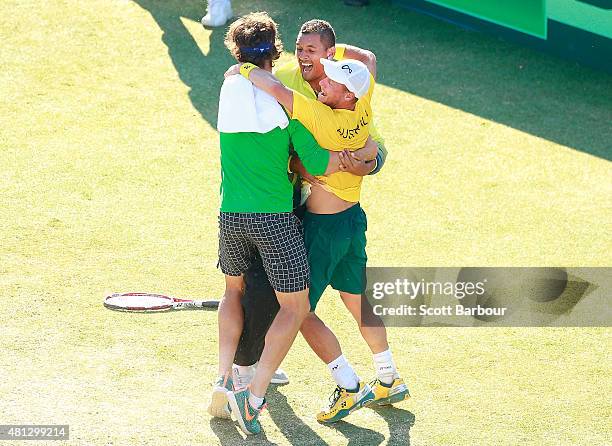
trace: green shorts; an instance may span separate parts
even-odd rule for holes
[[[366,242],[367,219],[363,210],[358,203],[348,209],[336,214],[314,214],[306,212],[303,221],[305,244],[308,255],[311,283],[309,295],[311,311],[315,310],[316,306],[327,286],[331,285],[335,290],[356,294],[362,294],[365,289],[365,269],[367,261]]]

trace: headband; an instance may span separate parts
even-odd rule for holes
[[[267,52],[270,52],[274,46],[272,43],[262,43],[254,47],[240,47],[240,49],[241,53],[254,56],[262,55]]]

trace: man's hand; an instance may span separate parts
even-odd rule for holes
[[[344,59],[355,59],[360,61],[364,63],[368,68],[373,77],[376,79],[376,71],[377,63],[375,54],[371,51],[350,45],[346,45],[345,48]]]
[[[314,186],[320,185],[324,185],[325,183],[309,173],[308,172],[301,161],[298,157],[294,155],[291,159],[290,163],[290,167],[291,171],[300,175],[300,177],[309,183]]]
[[[240,71],[241,63],[233,65],[224,73],[224,78],[228,78],[230,76],[240,74]]]
[[[375,163],[371,162],[367,162],[359,159],[354,156],[354,152],[352,152],[345,150],[339,153],[340,160],[340,164],[339,169],[343,172],[347,172],[353,174],[357,176],[365,176],[369,174],[375,167]]]
[[[365,160],[367,161],[375,159],[378,152],[378,146],[376,142],[369,136],[365,146],[362,148],[351,152],[351,154],[355,159],[360,160]]]

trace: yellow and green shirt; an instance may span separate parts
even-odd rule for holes
[[[370,102],[375,82],[372,76],[370,80],[370,87],[366,95],[358,100],[354,110],[333,109],[317,100],[317,96],[308,82],[303,79],[298,63],[294,60],[280,67],[275,73],[276,77],[286,86],[294,90],[293,119],[298,119],[313,135],[321,146],[331,151],[354,150],[362,148],[365,144],[369,135],[377,142],[382,141],[371,122],[373,117]],[[340,198],[349,202],[359,202],[362,177],[346,172],[338,172],[325,177],[317,177],[326,183],[326,188]],[[344,47],[337,44],[335,58],[341,60],[344,54]]]
[[[323,174],[329,162],[329,152],[321,148],[307,129],[298,120],[289,120],[289,125],[284,129],[277,127],[266,133],[241,132],[237,133],[220,133],[221,163],[221,172],[222,178],[220,191],[221,199],[221,212],[260,213],[280,213],[291,212],[293,208],[293,186],[287,175],[287,169],[290,146],[294,148],[307,169],[314,174]]]

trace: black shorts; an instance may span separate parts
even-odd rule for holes
[[[309,287],[309,270],[308,261],[303,239],[303,233],[301,223],[293,213],[241,213],[221,212],[219,218],[219,264],[224,274],[232,276],[238,276],[246,272],[254,260],[258,251],[261,256],[266,274],[275,291],[288,293],[301,291]]]

